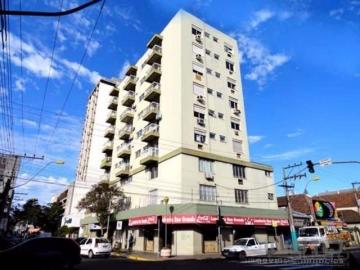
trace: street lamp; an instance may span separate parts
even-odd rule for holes
[[[315,182],[320,180],[320,177],[316,176],[312,177],[306,184],[304,190],[304,194],[308,194],[308,192],[307,187],[310,182]]]
[[[59,165],[63,165],[65,162],[62,160],[52,160],[47,163],[34,174],[36,175],[34,175],[28,179],[27,179],[25,183],[20,184],[14,187],[12,187],[12,189],[16,189],[17,188],[25,185],[29,183],[30,182],[44,170],[51,164],[53,163]]]

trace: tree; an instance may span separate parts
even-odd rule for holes
[[[107,223],[108,217],[110,214],[110,207],[116,211],[124,209],[128,207],[128,201],[121,190],[115,186],[110,186],[109,183],[101,183],[97,185],[94,185],[90,191],[86,195],[79,203],[78,206],[79,209],[84,209],[89,212],[95,213],[98,221],[101,228],[101,233],[103,236],[103,230]]]
[[[55,202],[43,207],[43,215],[44,219],[43,222],[42,227],[45,231],[50,232],[53,234],[57,231],[61,224],[61,220],[64,212],[64,208],[60,202]]]

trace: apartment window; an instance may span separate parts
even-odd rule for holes
[[[152,189],[154,190],[150,190],[149,193],[149,205],[152,205],[157,204],[158,196],[158,189]]]
[[[219,55],[218,54],[214,54],[214,58],[217,60],[219,60]]]
[[[234,71],[234,64],[232,62],[226,61],[226,69],[227,69],[232,72]]]
[[[232,48],[228,45],[225,44],[224,47],[224,51],[229,55],[227,56],[231,56],[232,52]]]
[[[157,178],[158,176],[158,166],[153,166],[149,168],[150,178],[151,179]]]
[[[211,139],[215,140],[216,138],[216,134],[211,132],[210,133],[210,139]]]
[[[243,204],[247,204],[248,202],[248,190],[239,189],[235,189],[235,202],[238,203]]]
[[[209,88],[207,88],[207,90],[208,94],[213,95],[214,90]]]
[[[272,193],[268,193],[267,196],[268,196],[268,200],[274,200],[274,194]]]
[[[217,97],[222,98],[222,93],[221,92],[217,92]]]
[[[245,171],[245,167],[240,165],[236,165],[235,164],[231,165],[233,166],[233,175],[235,178],[244,179],[246,178]]]
[[[136,135],[137,137],[138,138],[142,136],[142,129],[138,130],[140,131],[137,131]]]
[[[216,199],[216,187],[214,186],[204,185],[200,185],[200,200],[205,201],[215,201]]]
[[[242,154],[243,152],[242,145],[242,141],[234,140],[233,140],[233,151],[238,154]]]
[[[195,35],[201,35],[201,30],[198,29],[194,27],[192,27],[192,34]]]
[[[209,108],[208,114],[213,117],[216,117],[215,111],[214,110],[210,110]]]
[[[213,161],[211,160],[199,158],[199,171],[202,172],[206,173],[213,174]]]
[[[218,38],[217,37],[213,37],[213,41],[216,42],[218,42]]]
[[[206,54],[210,56],[211,54],[210,50],[207,49],[205,50]]]
[[[231,122],[231,128],[235,130],[240,130],[240,126],[239,123],[233,122]]]
[[[229,100],[229,102],[230,108],[235,109],[237,109],[237,105],[238,105],[237,101],[231,100]]]
[[[224,114],[222,113],[218,113],[218,115],[219,119],[223,119],[224,118]]]
[[[139,96],[139,101],[142,101],[144,98],[144,93]]]
[[[193,45],[192,48],[193,52],[196,56],[198,54],[202,55],[203,53],[203,49],[202,49],[199,47],[195,45]]]
[[[193,73],[199,76],[202,76],[204,72],[204,71],[203,67],[200,66],[196,64],[193,64]]]
[[[220,137],[220,142],[221,142],[225,143],[226,141],[226,137],[223,135],[218,136]]]
[[[202,119],[206,118],[205,117],[205,109],[202,107],[194,105],[194,117]]]
[[[193,86],[193,93],[197,96],[204,96],[204,87],[198,84],[194,83]]]
[[[204,33],[205,37],[209,38],[210,36],[211,35],[207,32]]]
[[[218,78],[220,78],[220,73],[219,72],[215,72],[215,76]]]
[[[271,172],[269,171],[265,171],[265,176],[270,177],[271,176]]]
[[[135,153],[135,157],[138,158],[141,154],[141,149],[137,150]]]
[[[212,74],[212,70],[210,68],[206,68],[207,75],[208,74]]]
[[[235,90],[236,86],[237,85],[233,83],[228,81],[227,84],[228,88],[232,89],[230,90]]]
[[[202,133],[198,132],[195,131],[194,134],[194,141],[201,143],[205,143],[206,139],[206,135]]]

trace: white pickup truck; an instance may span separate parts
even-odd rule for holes
[[[271,249],[275,249],[276,248],[276,244],[274,243],[270,243],[260,244],[256,239],[252,238],[240,238],[234,242],[234,245],[228,246],[223,248],[222,253],[223,256],[227,258],[237,258],[242,259],[248,256],[262,256],[267,255],[269,250]]]

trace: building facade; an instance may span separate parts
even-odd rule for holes
[[[104,157],[100,165],[110,177],[110,183],[119,186],[130,201],[129,209],[114,214],[113,226],[118,225],[113,237],[125,247],[130,233],[136,238],[134,250],[157,252],[164,246],[171,247],[173,255],[187,255],[208,252],[218,252],[220,247],[230,243],[236,238],[255,235],[260,241],[267,241],[274,233],[273,225],[288,226],[286,213],[277,207],[272,167],[250,161],[237,43],[234,39],[184,11],[180,11],[169,23],[160,34],[155,34],[149,41],[145,52],[136,63],[128,68],[125,76],[115,88],[118,92],[118,105],[111,107],[106,121],[109,125],[104,135],[110,140],[103,147]],[[81,221],[86,233],[91,233],[88,226],[97,221],[90,216]],[[219,215],[223,222],[219,233],[217,222]],[[114,129],[114,136],[109,136],[108,129]]]
[[[79,202],[86,194],[90,190],[91,186],[100,182],[101,181],[109,181],[109,175],[103,172],[99,165],[102,159],[102,149],[107,140],[104,136],[104,132],[106,128],[106,124],[107,112],[115,84],[113,81],[105,79],[101,79],[89,96],[84,124],[81,144],[81,148],[75,181],[69,186],[66,200],[64,216],[62,221],[62,225],[66,225],[73,228],[80,228],[80,219],[84,217],[84,210],[80,211],[77,207]]]

